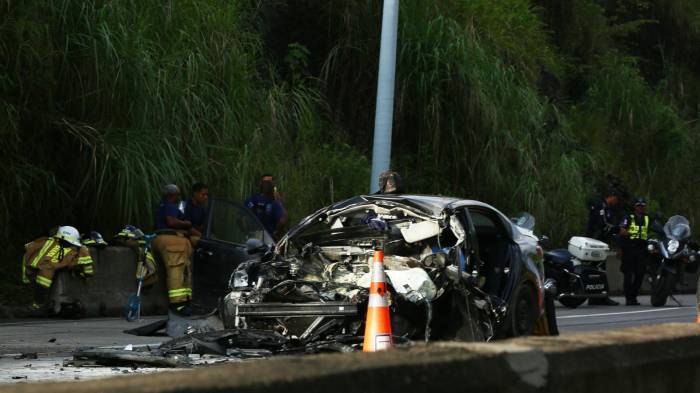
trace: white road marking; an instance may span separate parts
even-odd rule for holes
[[[695,308],[695,306],[682,306],[684,307],[679,307],[656,309],[647,310],[631,311],[625,312],[605,313],[591,314],[573,315],[557,317],[557,319],[566,319],[576,318],[595,317],[605,316],[620,315],[635,314],[655,312],[671,311],[675,310],[684,309]]]

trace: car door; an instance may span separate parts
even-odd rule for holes
[[[230,276],[239,264],[258,256],[248,254],[246,243],[252,239],[256,239],[271,247],[273,243],[272,237],[265,230],[262,224],[252,212],[239,203],[224,199],[210,199],[207,224],[202,237],[197,244],[194,254],[193,263],[193,303],[204,310],[212,310],[218,306],[218,299],[226,295],[229,291],[228,284]]]

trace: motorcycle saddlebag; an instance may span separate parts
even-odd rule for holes
[[[583,261],[601,261],[606,259],[609,249],[608,245],[606,243],[590,238],[574,236],[570,239],[568,245],[568,251],[574,255],[577,258]]]

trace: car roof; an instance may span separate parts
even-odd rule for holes
[[[350,198],[332,205],[322,210],[331,211],[341,210],[349,206],[378,201],[387,201],[394,202],[411,206],[426,214],[437,217],[446,209],[467,206],[473,206],[482,207],[498,211],[496,208],[483,202],[473,200],[447,196],[414,194],[401,194],[397,195],[391,194],[372,194],[370,195],[363,195]]]

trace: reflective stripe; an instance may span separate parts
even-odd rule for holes
[[[32,267],[36,267],[41,259],[45,256],[54,243],[52,239],[47,239],[42,247],[32,260],[31,265]]]
[[[168,296],[171,298],[183,296],[187,296],[188,294],[188,289],[184,288],[180,288],[180,289],[169,290],[168,292]]]
[[[88,265],[88,266],[83,267],[83,271],[86,273],[93,273],[93,269],[92,266]]]
[[[155,262],[153,255],[150,251],[147,251],[146,256],[147,261]]]
[[[372,282],[379,283],[385,283],[385,276],[383,266],[383,262],[376,262],[376,260],[373,264],[373,267]]]
[[[78,260],[78,264],[92,264],[93,262],[91,256],[85,256],[83,257],[79,257]]]
[[[37,276],[36,279],[36,283],[47,288],[48,288],[51,286],[52,282],[52,280],[42,276]]]
[[[388,307],[388,303],[386,297],[387,296],[381,296],[377,294],[370,294],[369,299],[368,307],[384,307],[384,308]]]

